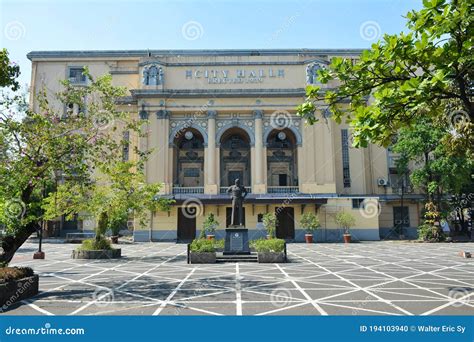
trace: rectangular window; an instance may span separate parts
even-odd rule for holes
[[[82,67],[70,67],[68,73],[68,77],[69,81],[73,84],[85,84],[86,82],[86,76],[82,73],[84,72],[84,68]]]
[[[353,209],[357,209],[361,208],[362,204],[363,206],[364,199],[362,198],[356,198],[352,199],[352,207]]]
[[[348,130],[346,129],[342,129],[341,132],[342,154],[343,179],[343,184],[344,188],[351,187],[350,173],[349,154],[349,143]]]
[[[123,141],[122,156],[122,160],[124,161],[128,161],[129,159],[129,147],[130,135],[129,131],[125,131],[124,133],[123,131]]]

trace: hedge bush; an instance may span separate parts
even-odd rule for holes
[[[81,246],[78,248],[81,250],[110,250],[112,249],[111,244],[109,240],[102,236],[101,236],[98,241],[96,238],[91,239],[87,239],[83,241]]]
[[[215,248],[214,243],[212,240],[198,239],[194,239],[196,240],[193,240],[190,246],[190,251],[195,253],[210,252],[212,253],[215,252]]]
[[[419,226],[418,227],[418,238],[423,241],[437,242],[441,242],[445,240],[446,238],[445,234],[444,233],[440,227],[436,226],[432,226],[428,224],[423,224]]]
[[[252,246],[256,251],[261,253],[264,252],[274,252],[278,253],[284,251],[285,240],[281,239],[260,239],[252,242]]]
[[[20,279],[32,276],[34,275],[34,273],[32,269],[28,267],[4,267],[0,268],[0,283],[2,283]]]

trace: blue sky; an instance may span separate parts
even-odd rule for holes
[[[399,0],[297,0],[293,1],[287,0],[170,1],[76,0],[28,0],[0,0],[1,47],[6,47],[10,52],[10,58],[21,65],[21,84],[30,83],[30,64],[26,57],[27,52],[34,50],[89,50],[112,49],[199,49],[266,48],[361,48],[368,47],[384,33],[398,33],[405,28],[404,15],[411,9],[421,7],[421,1]]]

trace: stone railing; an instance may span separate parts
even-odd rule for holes
[[[204,192],[204,187],[178,187],[174,186],[173,189],[173,194],[203,194]]]
[[[270,193],[295,193],[299,192],[299,187],[297,186],[268,186],[267,188],[267,192]]]
[[[220,194],[226,194],[227,192],[228,186],[224,187],[220,187]],[[245,189],[246,189],[248,193],[252,193],[252,191],[251,187],[245,187]]]

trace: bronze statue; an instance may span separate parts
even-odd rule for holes
[[[232,207],[231,226],[237,226],[235,225],[243,226],[243,202],[248,193],[244,186],[240,185],[240,180],[236,178],[235,184],[231,186],[227,189],[227,193],[231,193],[232,199]],[[234,219],[235,221],[235,213],[238,208],[238,224],[235,224]]]

